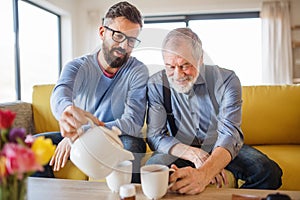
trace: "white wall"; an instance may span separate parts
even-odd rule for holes
[[[63,62],[73,57],[81,56],[83,54],[89,53],[93,51],[101,44],[97,34],[98,32],[98,28],[105,13],[108,8],[120,0],[112,0],[108,1],[100,0],[33,0],[44,4],[48,4],[55,8],[63,17],[63,47],[64,49]],[[144,16],[172,14],[198,14],[205,13],[228,12],[251,11],[259,11],[263,0],[127,0],[135,5],[141,11]],[[291,15],[292,25],[300,24],[300,0],[290,0],[291,4]],[[293,33],[293,38],[299,41],[300,39],[300,33]]]

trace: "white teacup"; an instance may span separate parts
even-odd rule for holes
[[[108,186],[112,192],[119,192],[119,189],[122,185],[131,183],[132,173],[132,162],[130,161],[122,161],[124,162],[120,162],[117,166],[114,167],[112,172],[106,177],[106,182]]]
[[[167,192],[168,188],[170,187],[168,181],[169,183],[169,172],[174,170],[169,168],[164,165],[154,164],[152,165],[146,165],[142,167],[141,168],[141,184],[143,192],[148,198],[153,199],[159,199],[163,197]]]

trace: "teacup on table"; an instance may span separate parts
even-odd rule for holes
[[[112,192],[119,192],[120,187],[123,185],[131,183],[132,175],[132,162],[130,161],[122,161],[124,162],[120,162],[118,165],[114,167],[112,172],[106,177],[106,182],[108,186]]]
[[[141,168],[141,184],[143,192],[148,198],[153,199],[159,199],[163,197],[166,194],[169,187],[169,172],[175,170],[168,168],[168,166],[156,164],[152,164],[154,165],[146,165],[142,167]]]

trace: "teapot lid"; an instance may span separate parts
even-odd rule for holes
[[[107,128],[103,126],[98,126],[105,134],[106,137],[107,135],[107,139],[112,142],[112,144],[116,145],[122,148],[124,148],[123,144],[119,137],[120,134],[121,136],[121,132],[120,129],[114,126],[113,126],[111,130],[110,130]]]

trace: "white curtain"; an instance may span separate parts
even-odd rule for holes
[[[291,31],[289,5],[288,1],[271,1],[267,2],[263,2],[261,13],[262,25],[262,54],[263,60],[262,67],[263,65],[262,79],[265,84],[291,84],[293,76],[292,57]]]

